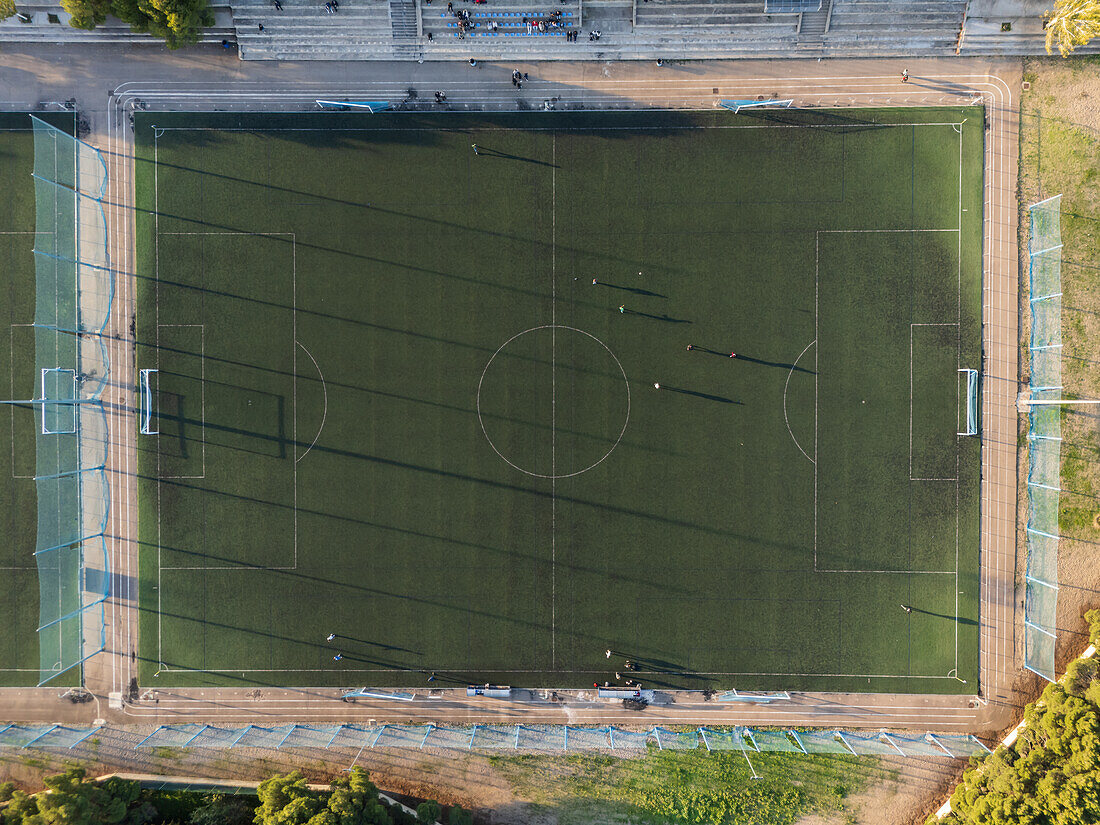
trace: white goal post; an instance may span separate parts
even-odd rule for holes
[[[139,392],[140,400],[140,433],[148,435],[160,434],[154,422],[154,398],[152,386],[152,376],[160,371],[156,369],[140,369],[140,376]]]

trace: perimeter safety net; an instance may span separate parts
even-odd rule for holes
[[[1027,553],[1024,623],[1025,667],[1051,681],[1055,680],[1055,661],[1059,527],[1061,422],[1062,408],[1057,405],[1031,404],[1028,415],[1028,435],[1029,459],[1027,483],[1028,505],[1026,533]],[[1060,230],[1060,199],[1058,195],[1029,207],[1030,223],[1029,257],[1030,261],[1030,395],[1032,401],[1054,400],[1062,397],[1061,356],[1061,298],[1060,267],[1062,244]]]
[[[110,576],[105,536],[109,507],[109,494],[105,470],[109,437],[102,397],[110,369],[103,333],[111,310],[114,282],[107,249],[106,222],[102,203],[107,183],[107,168],[98,150],[32,115],[34,138],[34,180],[36,200],[35,268],[36,296],[34,324],[35,362],[42,422],[36,433],[37,538],[36,551],[40,600],[40,685],[78,666],[104,647],[103,604],[108,595]]]

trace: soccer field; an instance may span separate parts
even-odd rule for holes
[[[979,440],[963,436],[967,390],[958,370],[980,366],[983,113],[975,108],[823,111],[325,115],[137,113],[138,370],[149,370],[139,438],[141,683],[165,685],[405,685],[486,683],[573,688],[611,680],[629,657],[643,686],[972,693],[977,690]]]
[[[36,559],[37,502],[35,486],[37,413],[28,406],[4,404],[0,406],[0,428],[5,448],[0,449],[0,501],[4,538],[0,548],[0,687],[38,685],[40,674],[38,633],[39,622],[39,589]],[[0,298],[6,328],[0,348],[0,375],[4,376],[2,395],[4,400],[40,398],[35,372],[35,264],[33,258],[35,230],[34,144],[30,117],[25,113],[0,113],[0,242],[0,271],[4,272],[5,288]],[[73,113],[35,114],[71,134],[74,122]],[[76,684],[80,673],[72,672],[51,684]]]

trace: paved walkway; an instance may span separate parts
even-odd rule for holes
[[[902,85],[898,61],[740,61],[657,66],[613,63],[491,64],[455,72],[454,64],[364,63],[243,63],[215,48],[164,56],[141,49],[11,49],[0,66],[0,89],[18,90],[22,100],[0,102],[11,108],[75,96],[91,125],[90,141],[104,150],[110,163],[112,258],[120,276],[112,325],[112,447],[109,460],[114,505],[110,525],[112,567],[121,583],[107,609],[108,651],[87,664],[86,682],[97,701],[79,706],[57,698],[59,690],[0,691],[4,717],[13,721],[108,719],[115,722],[382,721],[808,725],[916,728],[957,732],[996,732],[1010,725],[1019,711],[1010,688],[1019,668],[1014,587],[1016,535],[1017,331],[1016,179],[1018,62],[953,59],[908,61],[911,81]],[[133,310],[132,134],[128,120],[134,102],[165,109],[313,110],[316,96],[402,100],[411,87],[430,101],[432,90],[445,90],[452,107],[461,110],[515,110],[518,97],[531,107],[627,108],[631,107],[710,108],[721,98],[775,95],[818,106],[885,106],[984,103],[987,120],[983,291],[985,369],[982,460],[981,697],[950,697],[877,694],[796,694],[788,701],[753,707],[705,701],[701,694],[686,692],[639,715],[580,691],[564,691],[560,703],[533,695],[520,702],[470,698],[453,693],[423,691],[414,703],[385,700],[340,701],[340,691],[328,689],[262,690],[215,689],[143,692],[136,701],[123,700],[136,673],[136,548],[135,409],[131,318]],[[512,67],[529,72],[533,80],[518,94],[509,81]]]

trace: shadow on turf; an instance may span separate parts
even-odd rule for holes
[[[786,126],[820,126],[826,131],[837,131],[847,133],[897,125],[893,123],[881,123],[869,118],[856,117],[833,110],[748,108],[737,113],[739,116],[776,123]]]
[[[341,117],[334,114],[320,115],[315,130],[308,128],[279,132],[279,140],[299,142],[308,146],[340,147],[362,149],[371,142],[422,144],[431,132],[439,129],[438,119],[430,113],[424,120],[417,113],[403,113],[400,127],[363,129],[362,116],[351,115],[346,121],[355,137],[340,137]],[[529,242],[523,234],[491,231],[395,208],[393,204],[379,204],[348,199],[250,179],[160,160],[156,165],[230,183],[241,183],[264,190],[266,200],[272,192],[329,203],[371,210],[379,213],[517,242]],[[699,128],[697,113],[651,112],[623,113],[626,125],[614,129],[570,127],[572,134],[629,140],[642,136],[651,136],[655,118],[667,129],[689,131]],[[439,271],[410,266],[406,263],[384,260],[346,250],[305,243],[298,239],[297,245],[405,269],[541,297],[540,292]],[[202,148],[223,141],[218,128],[240,129],[240,117],[235,115],[216,125],[220,119],[215,113],[208,128],[173,131],[173,140]],[[452,131],[461,132],[483,128],[528,128],[530,115],[488,114],[469,113],[462,116],[466,122]],[[226,231],[250,233],[252,229],[201,220],[188,216],[149,211],[148,213]],[[479,152],[556,168],[551,162],[484,149],[479,144]],[[641,260],[604,255],[611,262],[640,268]],[[569,246],[558,245],[562,252],[590,252]],[[309,115],[296,115],[287,119],[297,122],[309,119]],[[290,242],[285,236],[272,235],[270,240],[286,243]],[[470,153],[468,145],[460,145],[453,150]],[[380,124],[382,116],[373,114],[371,124]],[[149,163],[148,158],[136,157],[135,164]],[[368,131],[372,135],[369,141],[362,136]],[[574,119],[582,119],[587,115],[575,114]],[[596,112],[597,117],[608,113]]]
[[[557,169],[562,167],[555,164],[533,158],[509,154],[492,148],[487,148],[478,143],[477,157],[483,157],[498,158],[525,162]]]
[[[776,367],[811,374],[817,374],[813,371],[791,363],[770,361],[747,356],[741,353],[737,353],[736,360],[765,366]],[[692,345],[692,350],[723,357],[724,358],[730,358],[730,353],[726,351],[722,351],[696,345]]]
[[[916,607],[911,607],[912,613],[918,613],[934,617],[944,618],[964,625],[977,626],[979,622],[962,617],[949,614],[944,614],[926,610]]]
[[[470,482],[491,488],[522,492],[529,495],[592,508],[685,528],[701,531],[709,534],[749,540],[759,545],[773,545],[789,551],[803,552],[805,548],[787,543],[768,542],[758,537],[633,509],[585,499],[574,496],[565,496],[548,488],[535,488],[397,460],[369,454],[314,444],[313,451],[375,463],[384,466],[412,470],[444,478]],[[743,402],[686,389],[668,387],[669,390],[720,402],[743,405]],[[222,491],[218,495],[266,504],[274,504],[260,499],[228,493]],[[237,428],[221,427],[207,420],[206,429],[216,428],[236,433]],[[258,438],[274,438],[269,436],[243,430],[239,432]],[[311,445],[301,441],[294,441],[296,447],[307,447]],[[151,476],[142,476],[165,483],[170,480]],[[202,421],[190,421],[197,427]],[[331,513],[319,513],[331,517]]]
[[[314,309],[304,309],[282,303],[224,290],[217,290],[204,286],[200,292],[215,297],[224,297],[288,311],[292,311],[317,318],[329,319],[348,324],[415,337],[456,347],[468,348],[491,355],[496,351],[496,347],[475,345],[465,341],[445,338],[401,327],[388,326],[334,313],[320,312]],[[509,291],[540,298],[544,297],[540,291],[517,288],[436,270],[432,270],[342,250],[296,241],[296,246],[334,253],[407,270]],[[229,232],[237,231],[228,225],[196,220],[158,211],[158,215],[179,220],[199,226],[212,227]],[[154,280],[166,286],[194,289],[194,285],[164,277],[152,278],[135,273],[136,278]],[[255,364],[203,355],[208,359],[256,369]],[[176,348],[160,346],[161,351],[180,353],[193,356],[199,354]],[[156,347],[155,341],[140,339],[135,342],[139,346]],[[267,240],[278,243],[291,243],[287,239],[273,236],[264,236]],[[647,317],[675,322],[690,323],[665,316],[648,315]],[[576,304],[592,308],[605,309],[602,304],[578,302]],[[535,363],[547,363],[543,360],[530,358]],[[593,373],[608,376],[611,373]],[[364,389],[350,385],[351,389]],[[293,375],[284,370],[281,374]],[[636,261],[627,264],[635,265]]]
[[[661,384],[660,389],[722,403],[740,405],[745,403],[725,397],[683,388],[673,386],[665,384]]]
[[[592,285],[607,287],[613,289],[629,292],[640,296],[664,298],[668,296],[641,288],[620,285],[601,280]]]
[[[350,583],[345,579],[327,578],[293,569],[271,568],[243,562],[239,559],[175,547],[162,547],[161,549],[202,560],[210,564],[231,566],[240,570],[257,570],[330,587],[336,587],[380,597],[392,597],[431,606],[438,606],[443,603],[424,597],[396,593],[379,588]],[[324,513],[299,507],[301,512],[325,516],[366,526],[444,542],[472,549],[517,556],[534,561],[541,560],[535,553],[523,553],[436,534]],[[340,637],[332,643],[263,634],[286,641],[340,651],[334,647]],[[592,574],[607,573],[602,567],[574,564],[568,565],[571,571]],[[647,580],[620,572],[615,575],[616,580],[647,585]],[[514,619],[514,621],[536,630],[547,630],[547,624],[528,620]],[[498,614],[466,606],[462,611],[475,615],[499,618]],[[388,650],[403,651],[419,656],[419,651],[371,642],[365,642]],[[667,593],[688,596],[696,592],[667,585],[663,588]],[[251,502],[258,500],[241,496],[232,497]]]
[[[619,309],[620,314],[636,316],[669,323],[682,324],[688,324],[692,323],[690,320],[671,317],[666,314],[659,315],[645,312],[628,308]]]
[[[477,416],[479,412],[475,406],[463,407],[409,395],[389,392],[376,388],[347,383],[328,378],[325,383],[329,386],[436,407]],[[243,361],[205,354],[205,360],[292,378],[296,377],[303,382],[313,382],[313,378],[297,376],[290,370],[282,370],[261,366]],[[474,347],[466,343],[396,328],[362,322],[354,322],[372,328],[411,335],[453,346],[466,346],[491,354],[492,347]],[[537,429],[551,430],[555,427],[487,411],[481,411],[480,415],[485,418],[510,423],[522,424]],[[636,449],[661,455],[673,455],[672,451],[654,445],[626,438],[622,443]],[[140,339],[136,344],[165,353],[197,357],[198,353],[176,347],[160,346]],[[195,419],[177,414],[161,413],[160,419],[174,421],[180,426],[197,423]],[[557,432],[582,437],[593,438],[591,434],[558,425]],[[612,373],[574,367],[576,372],[607,377],[616,377]],[[535,364],[549,365],[549,360],[521,355],[511,356]],[[181,443],[181,455],[186,458],[186,445]],[[174,373],[184,378],[194,378],[181,373]],[[168,397],[167,393],[161,390],[162,397]],[[338,316],[322,315],[340,320]],[[205,426],[216,427],[206,421]],[[243,435],[256,435],[244,431]],[[162,374],[167,374],[168,370],[162,369]]]

